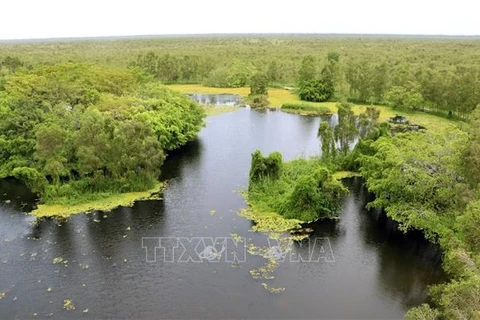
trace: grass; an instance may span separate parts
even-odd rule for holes
[[[441,133],[450,130],[458,125],[458,121],[419,111],[411,112],[400,110],[396,110],[387,106],[373,105],[381,110],[380,121],[385,121],[396,115],[401,115],[406,116],[411,123],[421,125],[433,132]],[[272,88],[268,90],[269,95],[268,98],[272,107],[280,108],[283,104],[302,104],[306,106],[317,107],[328,107],[332,113],[337,113],[336,102],[327,102],[315,103],[302,101],[291,91],[284,89],[276,88]],[[247,87],[237,88],[220,88],[206,87],[200,84],[183,84],[179,85],[169,85],[168,87],[174,90],[180,91],[184,93],[195,93],[218,94],[226,93],[238,95],[242,97],[247,97],[251,89]],[[355,104],[353,108],[355,114],[359,114],[365,111],[367,105],[359,105]]]
[[[281,106],[281,110],[285,112],[303,115],[313,116],[330,115],[332,114],[331,109],[327,106],[317,106],[304,103],[294,104],[290,103],[286,103]]]
[[[48,217],[57,217],[66,218],[74,214],[82,213],[86,213],[97,210],[102,211],[110,211],[120,206],[127,207],[133,206],[136,201],[158,199],[158,192],[160,192],[165,185],[159,182],[155,187],[149,190],[141,192],[133,192],[111,195],[102,199],[92,201],[73,205],[41,204],[31,213],[37,218]]]

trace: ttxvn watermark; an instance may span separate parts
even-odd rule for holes
[[[326,262],[333,263],[335,260],[329,237],[321,238],[308,239],[298,242],[283,239],[277,240],[268,239],[268,245],[264,247],[256,247],[252,244],[249,245],[246,238],[240,237],[144,237],[142,240],[142,246],[145,250],[146,258],[146,262],[152,263],[159,262],[182,263],[201,263],[205,262],[216,263],[220,262],[235,263],[241,263],[246,261],[248,252],[254,255],[260,255],[268,259],[273,259],[280,262],[286,261],[295,262]]]

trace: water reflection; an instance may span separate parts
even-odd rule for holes
[[[208,127],[203,130],[198,139],[168,156],[162,169],[162,180],[168,180],[168,187],[163,194],[163,200],[139,202],[132,208],[120,208],[108,213],[98,212],[76,215],[59,226],[54,220],[43,220],[33,225],[22,212],[21,202],[33,207],[34,197],[16,182],[0,182],[0,193],[16,201],[0,204],[0,252],[1,256],[0,291],[8,289],[7,298],[0,300],[0,312],[4,318],[31,318],[35,312],[41,315],[53,313],[53,317],[64,318],[63,299],[70,298],[77,304],[77,310],[67,315],[75,319],[84,316],[82,310],[89,308],[88,316],[98,318],[208,318],[212,319],[235,318],[401,318],[408,307],[424,301],[427,285],[443,280],[439,265],[441,255],[436,247],[424,242],[420,235],[404,235],[395,230],[395,226],[382,212],[366,211],[363,206],[371,199],[359,178],[344,181],[352,192],[345,199],[339,220],[311,223],[314,232],[311,239],[328,237],[335,259],[335,263],[281,263],[272,280],[252,279],[249,271],[266,263],[263,258],[249,255],[246,262],[236,267],[226,263],[147,263],[141,237],[228,237],[234,232],[256,245],[267,245],[266,235],[249,232],[252,223],[235,214],[246,205],[236,190],[247,188],[251,153],[257,148],[264,153],[279,150],[287,161],[302,156],[319,156],[320,148],[316,135],[320,119],[268,111],[262,112],[242,108],[237,113],[229,113],[210,118]],[[261,282],[286,288],[284,293],[275,296],[262,288]],[[293,251],[306,254],[305,248],[297,244]]]
[[[189,94],[188,96],[193,100],[200,104],[218,106],[236,106],[240,105],[242,100],[238,95],[228,94]]]

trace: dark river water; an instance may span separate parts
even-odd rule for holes
[[[163,168],[163,178],[169,181],[163,200],[139,202],[132,208],[120,208],[107,213],[78,214],[59,226],[55,221],[47,220],[34,225],[28,215],[21,212],[30,210],[35,197],[15,181],[5,180],[0,183],[0,293],[0,318],[89,318],[157,319],[162,318],[205,318],[214,319],[237,318],[401,318],[408,309],[425,301],[429,285],[445,280],[440,265],[441,252],[416,233],[405,235],[395,230],[395,225],[380,212],[369,212],[363,209],[370,196],[358,178],[344,180],[351,193],[345,198],[339,221],[316,222],[310,243],[322,238],[324,246],[314,250],[327,249],[329,258],[317,262],[285,260],[280,262],[273,279],[254,279],[249,271],[266,263],[263,257],[246,254],[240,263],[181,260],[177,255],[161,254],[170,250],[157,250],[156,262],[152,262],[145,239],[185,237],[229,237],[233,233],[246,238],[248,243],[258,246],[268,246],[267,235],[248,231],[253,223],[235,214],[246,205],[242,197],[234,191],[247,188],[250,154],[257,148],[266,153],[279,149],[285,159],[318,154],[320,147],[316,135],[320,119],[270,111],[262,112],[243,108],[235,112],[211,117],[197,140],[169,157]],[[286,291],[276,294],[266,291],[262,283],[275,287],[284,287]],[[76,310],[68,311],[63,308],[64,299],[72,300]],[[291,251],[301,253],[305,248],[295,243]]]

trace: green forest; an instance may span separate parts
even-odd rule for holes
[[[177,148],[194,139],[204,124],[204,111],[195,103],[182,94],[172,91],[138,70],[117,68],[77,63],[59,64],[22,68],[5,76],[0,93],[0,178],[15,177],[23,182],[33,191],[39,194],[41,201],[48,204],[74,204],[98,199],[112,194],[152,189],[158,182],[161,166],[168,152]]]
[[[361,175],[368,189],[376,197],[367,207],[383,209],[404,231],[421,230],[428,240],[439,245],[443,251],[443,267],[449,277],[448,282],[431,287],[429,302],[408,311],[406,319],[480,319],[480,40],[472,37],[292,36],[239,36],[164,37],[124,38],[60,41],[16,41],[0,43],[0,178],[14,177],[22,181],[47,204],[74,204],[104,198],[113,194],[149,190],[158,183],[161,167],[168,153],[195,139],[205,123],[205,111],[184,94],[167,88],[164,84],[201,84],[208,87],[231,88],[250,88],[249,102],[260,107],[269,106],[268,89],[282,88],[295,93],[303,103],[296,104],[286,100],[282,109],[294,113],[301,110],[310,115],[329,115],[333,109],[324,106],[314,107],[309,102],[330,102],[336,105],[338,125],[332,128],[327,122],[320,122],[317,136],[322,157],[284,162],[280,153],[275,152],[265,156],[258,150],[253,153],[249,178],[248,201],[254,210],[277,213],[285,218],[305,221],[336,219],[347,189],[341,184],[341,176]],[[405,123],[385,122],[385,108],[408,116]],[[415,123],[426,113],[429,122]],[[359,113],[354,104],[366,106]]]
[[[339,124],[333,128],[326,122],[320,122],[317,136],[321,142],[322,156],[308,160],[300,159],[284,163],[279,153],[273,153],[264,158],[258,150],[252,154],[248,199],[254,210],[261,212],[274,211],[285,217],[307,221],[336,218],[340,207],[340,200],[347,190],[335,178],[361,174],[369,191],[375,194],[375,198],[367,207],[384,209],[388,216],[399,223],[399,228],[405,232],[412,230],[421,230],[427,239],[439,245],[444,251],[443,268],[450,277],[449,282],[431,287],[430,293],[431,303],[409,310],[405,319],[476,319],[480,314],[480,216],[478,190],[480,179],[480,150],[480,107],[475,109],[468,124],[464,124],[464,131],[454,125],[440,133],[408,123],[378,122],[381,110],[370,106],[360,115],[354,115],[351,104],[343,102],[338,105]],[[353,145],[354,136],[360,137],[358,143]]]
[[[270,87],[297,86],[301,97],[309,101],[348,100],[352,102],[372,104],[387,104],[394,107],[415,109],[465,118],[471,113],[480,99],[480,42],[475,37],[415,37],[345,36],[285,35],[245,36],[233,36],[162,37],[129,38],[34,42],[4,42],[0,47],[0,61],[3,60],[1,73],[8,73],[21,66],[29,68],[39,65],[63,62],[87,62],[123,68],[137,66],[163,83],[201,83],[208,86],[223,87],[248,87],[253,76],[259,73],[266,78]]]

